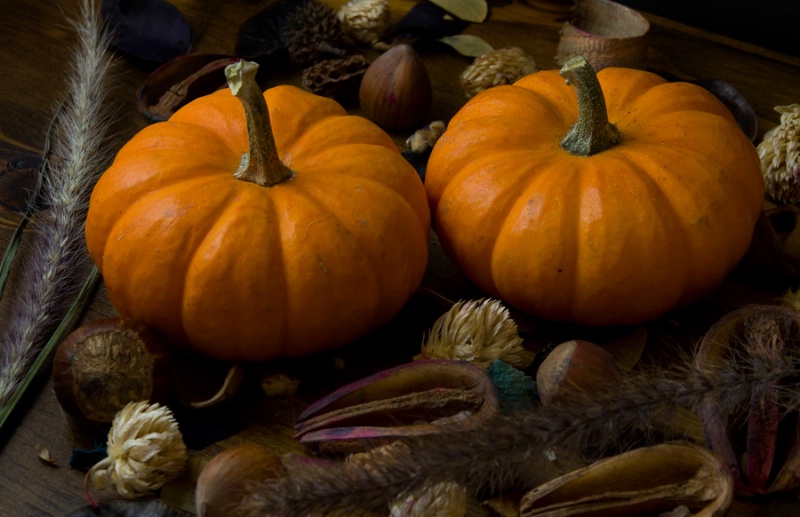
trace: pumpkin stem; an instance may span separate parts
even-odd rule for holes
[[[249,61],[241,60],[226,67],[225,74],[231,91],[240,101],[244,107],[249,141],[249,152],[242,155],[240,166],[234,175],[237,179],[248,181],[267,187],[280,183],[294,176],[294,172],[282,163],[279,157],[273,133],[266,101],[255,79],[259,64]]]
[[[578,119],[561,142],[561,148],[574,155],[583,156],[590,156],[608,149],[618,144],[621,140],[620,133],[616,127],[609,122],[606,104],[601,87],[594,71],[589,63],[582,56],[577,56],[564,64],[560,71],[560,75],[565,78],[567,85],[574,85],[578,103],[579,114]]]

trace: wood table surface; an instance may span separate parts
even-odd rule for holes
[[[0,0],[0,61],[4,76],[0,82],[0,234],[6,242],[21,216],[17,202],[31,185],[35,161],[42,151],[47,128],[58,100],[65,90],[74,35],[67,19],[78,14],[78,0]],[[270,446],[280,453],[301,450],[291,437],[294,416],[318,396],[359,377],[410,358],[438,312],[430,296],[419,295],[393,323],[339,352],[278,365],[299,375],[302,386],[295,397],[269,399],[259,394],[257,383],[246,384],[234,407],[242,428],[239,433],[191,454],[198,464],[222,448],[236,443],[253,442]],[[83,473],[68,466],[72,448],[89,448],[95,436],[63,415],[48,378],[43,378],[33,389],[0,446],[0,516],[62,515],[86,504],[83,488]],[[650,44],[650,67],[679,77],[725,79],[735,86],[752,105],[759,119],[760,134],[780,122],[774,106],[800,102],[800,58],[778,54],[648,15],[652,25]],[[560,27],[569,14],[557,3],[530,1],[496,2],[486,23],[470,25],[464,32],[480,36],[496,48],[515,45],[532,54],[541,69],[555,68],[554,58]],[[192,26],[195,52],[233,54],[237,29],[246,18],[262,9],[268,2],[253,0],[219,2],[173,0]],[[466,100],[455,80],[470,60],[444,46],[431,44],[419,48],[435,88],[431,119],[448,120]],[[118,108],[114,129],[121,143],[148,124],[135,108],[135,93],[154,66],[120,55],[110,93]],[[422,285],[426,292],[437,292],[452,300],[475,295],[476,291],[448,261],[432,235],[429,267]],[[728,280],[707,302],[727,308],[775,294]],[[101,286],[84,318],[88,320],[115,314]],[[391,7],[395,22],[416,3],[409,0],[392,0]],[[730,515],[755,515],[759,508],[753,503],[737,501]],[[271,75],[266,86],[283,82],[299,83],[297,72]],[[662,321],[687,318],[702,311],[702,302]],[[42,447],[47,449],[56,463],[43,462],[36,454]],[[408,135],[392,134],[401,146]],[[342,5],[342,1],[326,1],[331,6]]]

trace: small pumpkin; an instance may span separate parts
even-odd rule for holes
[[[394,318],[420,283],[426,266],[430,215],[421,180],[397,149],[390,136],[365,118],[350,115],[336,102],[284,84],[262,93],[255,82],[256,64],[241,62],[226,69],[231,87],[190,102],[167,120],[144,128],[124,146],[98,182],[91,197],[86,226],[87,250],[103,275],[110,300],[120,314],[143,321],[177,343],[186,343],[209,355],[224,359],[262,360],[279,356],[298,356],[344,345]]]
[[[454,116],[430,155],[425,181],[435,229],[445,251],[477,286],[523,311],[554,320],[564,320],[590,325],[619,325],[646,322],[679,305],[695,301],[720,284],[746,252],[762,205],[764,190],[757,153],[728,110],[709,92],[689,83],[670,83],[653,73],[613,67],[595,73],[580,56],[557,71],[543,71],[522,78],[513,85],[494,87],[473,98]]]

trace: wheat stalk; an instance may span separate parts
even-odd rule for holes
[[[0,339],[0,415],[3,422],[10,410],[9,401],[18,399],[17,390],[27,385],[25,378],[37,358],[56,327],[61,322],[83,279],[79,272],[88,264],[84,236],[84,225],[89,196],[97,179],[108,163],[110,155],[103,147],[110,125],[111,119],[105,108],[105,90],[112,64],[107,34],[102,29],[98,9],[94,0],[83,0],[80,5],[80,13],[72,23],[77,35],[76,45],[72,53],[72,67],[66,96],[55,117],[52,133],[48,135],[51,145],[41,172],[43,176],[38,199],[29,201],[44,207],[38,214],[29,256],[19,272],[17,286],[12,299],[8,300],[11,312]]]

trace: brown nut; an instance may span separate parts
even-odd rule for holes
[[[599,388],[611,386],[622,377],[623,370],[612,354],[599,345],[584,340],[572,340],[560,344],[551,351],[539,367],[536,374],[536,381],[540,399],[543,405],[548,405],[566,400],[571,394],[575,395],[584,392],[592,392]]]
[[[154,334],[141,322],[120,318],[108,318],[90,322],[76,329],[59,344],[53,359],[52,377],[55,394],[64,411],[78,419],[101,424],[111,423],[117,413],[130,402],[144,401],[162,402],[172,389],[172,362],[170,354]]]
[[[429,114],[432,103],[432,87],[429,76],[421,59],[415,50],[410,45],[402,44],[390,49],[374,60],[367,69],[362,79],[359,91],[359,99],[361,107],[370,119],[385,128],[393,130],[402,130],[420,127],[429,120]]]

